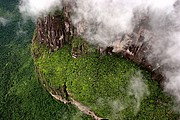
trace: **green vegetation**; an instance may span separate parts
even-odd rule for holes
[[[129,61],[123,58],[118,57],[114,55],[110,56],[110,55],[103,56],[94,51],[90,53],[84,54],[76,59],[72,58],[71,53],[71,49],[70,45],[66,45],[60,50],[53,53],[48,50],[45,46],[38,44],[36,39],[32,47],[32,50],[35,55],[35,65],[39,68],[40,72],[43,77],[43,80],[46,80],[49,86],[56,88],[62,88],[65,82],[67,87],[67,91],[71,93],[71,95],[74,99],[91,108],[98,116],[112,120],[117,119],[149,120],[176,120],[180,116],[173,111],[173,105],[172,98],[164,93],[159,87],[157,82],[150,79],[151,77],[150,73],[144,70],[141,70],[140,67]],[[130,84],[137,80],[132,78],[134,77],[141,80],[138,81],[138,85],[133,88]],[[77,44],[73,43],[72,45],[77,46],[81,45],[80,39],[75,37],[73,41],[77,40]],[[142,72],[143,76],[140,75],[138,71]],[[143,86],[139,86],[140,83]],[[90,48],[84,49],[86,50]]]
[[[90,45],[80,37],[76,37],[78,38],[72,40],[72,54],[74,57],[78,57],[91,53],[96,51],[96,48],[92,45]]]
[[[5,26],[0,26],[0,120],[85,120],[91,118],[83,114],[72,105],[65,105],[62,103],[58,102],[52,98],[50,94],[39,84],[38,79],[35,73],[33,61],[31,57],[31,50],[30,52],[31,45],[31,41],[33,33],[35,27],[33,22],[28,21],[24,22],[22,19],[18,10],[17,4],[18,0],[6,1],[8,0],[1,0],[0,5],[0,16],[5,18],[9,20],[8,24]]]
[[[148,85],[150,95],[146,94],[142,100],[140,108],[138,112],[135,111],[137,100],[135,95],[129,95],[125,90],[129,91],[129,78],[138,74],[135,72],[140,70],[140,68],[134,64],[121,58],[117,58],[116,56],[101,56],[95,52],[91,54],[86,54],[76,59],[71,58],[71,49],[69,45],[66,45],[63,49],[51,54],[43,45],[35,43],[32,47],[33,51],[35,51],[35,65],[39,68],[42,75],[52,87],[61,87],[66,82],[68,92],[71,92],[73,97],[77,100],[88,106],[100,116],[114,119],[125,118],[123,119],[144,120],[176,120],[179,116],[172,111],[173,103],[170,97],[163,93],[161,89],[158,86],[157,82],[151,81],[149,73],[142,71],[144,78],[143,82]],[[31,40],[34,29],[33,23],[29,21],[24,22],[18,12],[17,7],[18,0],[11,1],[1,0],[0,9],[0,16],[10,20],[6,26],[0,26],[0,120],[82,120],[91,119],[90,117],[85,115],[71,105],[65,105],[53,99],[47,91],[38,83],[30,50],[31,46]],[[80,45],[75,43],[75,47]]]

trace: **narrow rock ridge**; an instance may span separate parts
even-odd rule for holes
[[[59,95],[55,95],[50,92],[51,96],[57,100],[64,103],[64,104],[68,104],[69,103],[76,106],[79,110],[85,114],[90,116],[96,120],[104,120],[106,119],[97,116],[94,112],[90,110],[91,109],[86,106],[82,105],[82,104],[71,97],[69,98],[72,100],[68,101],[67,100],[62,98],[63,97]]]
[[[102,118],[98,116],[91,110],[86,106],[85,106],[79,102],[74,99],[71,94],[72,93],[67,92],[66,89],[66,85],[64,84],[63,88],[54,88],[50,86],[49,86],[44,77],[41,73],[39,68],[36,66],[35,68],[36,72],[38,75],[38,79],[39,81],[43,86],[50,94],[53,98],[65,104],[71,104],[75,106],[82,112],[87,115],[91,116],[93,119],[98,120],[108,120],[103,118]]]

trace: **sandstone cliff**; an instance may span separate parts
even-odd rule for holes
[[[49,15],[43,18],[39,18],[37,22],[37,27],[38,39],[39,43],[44,44],[52,51],[55,51],[61,48],[67,43],[72,44],[72,57],[76,58],[78,56],[83,53],[86,44],[84,44],[78,43],[81,45],[74,46],[72,42],[73,38],[74,37],[78,37],[83,38],[83,34],[86,28],[86,23],[83,21],[78,24],[77,28],[74,27],[71,21],[70,15],[71,11],[71,7],[69,6],[65,6],[62,11],[57,11],[53,14],[49,14]],[[153,73],[153,77],[152,78],[159,81],[159,82],[162,81],[163,77],[160,72],[160,66],[157,66],[159,65],[153,63],[149,63],[147,59],[147,55],[151,52],[151,47],[149,43],[152,43],[151,38],[153,37],[153,33],[151,33],[148,29],[148,17],[145,17],[135,28],[131,34],[124,34],[122,38],[120,39],[114,40],[114,42],[108,46],[107,47],[103,47],[96,45],[97,50],[101,53],[104,54],[116,54],[124,57],[131,60],[140,65],[144,67]]]

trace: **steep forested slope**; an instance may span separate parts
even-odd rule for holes
[[[74,107],[71,105],[65,105],[54,100],[45,89],[42,88],[41,84],[38,83],[38,80],[35,74],[34,66],[30,51],[32,38],[34,29],[34,24],[30,21],[23,21],[20,14],[18,10],[18,0],[6,1],[8,0],[0,0],[0,17],[9,20],[5,26],[0,23],[0,119],[3,120],[45,120],[43,119],[52,120],[56,120],[63,119],[61,120],[78,119],[87,119],[87,117],[85,116]]]

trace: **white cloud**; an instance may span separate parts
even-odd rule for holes
[[[33,18],[33,19],[37,19],[39,16],[44,15],[45,15],[57,7],[57,8],[61,8],[62,7],[62,3],[61,0],[21,0],[20,2],[19,9],[22,14],[27,17],[27,16]]]
[[[2,26],[6,26],[6,25],[8,22],[8,20],[2,17],[0,17],[0,26],[2,23]]]
[[[143,76],[140,72],[140,71],[136,73],[136,76],[133,76],[131,79],[129,89],[129,95],[133,95],[136,100],[135,101],[135,115],[139,110],[141,102],[144,98],[144,97],[149,95],[150,94],[148,90],[148,86],[144,83]]]

